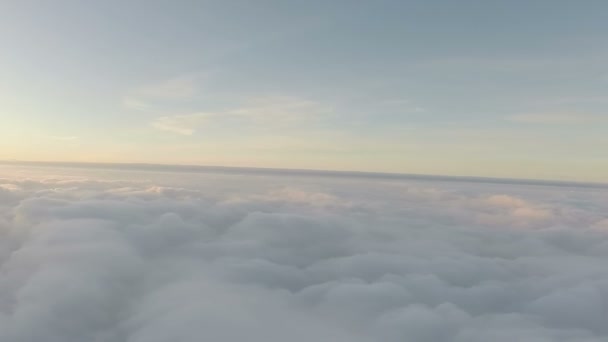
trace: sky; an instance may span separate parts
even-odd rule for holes
[[[270,1],[185,1],[124,0],[92,1],[3,0],[0,9],[0,159],[14,160],[188,164],[410,173],[569,180],[608,182],[608,45],[608,2],[602,0],[428,1],[389,0],[367,1]]]

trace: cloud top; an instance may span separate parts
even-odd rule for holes
[[[0,177],[0,340],[10,342],[33,341],[67,342],[86,341],[134,342],[202,341],[420,341],[437,342],[528,341],[601,342],[608,338],[604,315],[608,306],[608,224],[608,196],[607,189],[393,179],[329,178],[302,176],[171,173],[113,172],[5,167]]]

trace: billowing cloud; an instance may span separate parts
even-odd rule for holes
[[[608,304],[608,195],[606,188],[453,182],[445,180],[326,177],[310,175],[195,173],[66,170],[47,168],[26,169],[4,166],[0,174],[0,340],[8,342],[64,342],[97,341],[111,342],[228,341],[395,341],[447,342],[526,341],[598,342],[608,340],[605,321]]]

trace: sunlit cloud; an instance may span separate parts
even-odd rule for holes
[[[184,114],[160,117],[154,120],[151,124],[154,128],[174,133],[185,135],[192,135],[196,130],[213,121],[234,119],[241,120],[248,124],[260,124],[272,126],[286,126],[299,123],[315,121],[324,115],[330,115],[333,111],[332,107],[324,105],[320,103],[295,97],[285,96],[267,96],[248,99],[241,107],[224,111]]]
[[[154,107],[146,102],[141,100],[134,97],[125,97],[122,103],[125,108],[134,110],[145,111],[153,109]]]
[[[193,73],[180,76],[166,80],[143,85],[130,90],[124,97],[122,101],[124,107],[130,109],[146,111],[154,109],[154,101],[165,100],[179,101],[194,98],[200,93],[201,83],[209,74],[200,72],[198,73]]]
[[[151,124],[151,126],[159,130],[184,135],[192,135],[195,131],[198,128],[205,124],[214,113],[193,113],[193,114],[165,116],[155,119]]]
[[[50,139],[57,141],[67,141],[65,142],[71,141],[75,141],[79,139],[79,137],[75,136],[51,136]]]
[[[528,114],[518,114],[507,117],[507,120],[513,122],[535,124],[571,124],[590,123],[608,121],[608,116],[597,115],[585,113],[530,113]]]
[[[412,103],[413,102],[409,99],[405,99],[395,98],[393,99],[389,99],[382,101],[381,102],[382,105],[393,106],[411,105]]]
[[[412,113],[419,113],[426,112],[428,109],[418,104],[414,101],[410,99],[406,98],[392,98],[390,99],[383,100],[377,103],[385,109],[398,110],[403,112]]]
[[[139,172],[78,168],[1,167],[0,173],[0,340],[4,342],[31,342],[104,341],[110,342],[225,341],[443,342],[528,341],[597,342],[608,339],[605,319],[608,249],[608,196],[603,188],[516,183],[501,184],[478,180],[357,178],[347,172],[336,177],[281,171],[199,172],[186,168],[154,172],[147,164]]]
[[[155,98],[176,99],[181,99],[193,97],[197,92],[199,83],[202,77],[199,73],[189,75],[178,77],[157,83],[150,84],[142,86],[134,90],[133,94],[145,97]]]

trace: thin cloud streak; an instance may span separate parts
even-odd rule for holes
[[[269,96],[265,97],[257,97],[247,100],[243,106],[238,108],[223,111],[186,114],[159,117],[151,123],[152,127],[160,130],[183,135],[192,135],[199,129],[215,121],[226,120],[243,120],[246,124],[261,125],[273,127],[282,127],[314,121],[333,112],[332,108],[313,101],[287,96]]]
[[[65,142],[71,141],[75,141],[79,139],[79,137],[75,136],[51,136],[50,139],[58,141],[67,141]]]
[[[181,101],[194,98],[200,94],[204,80],[210,75],[210,73],[196,72],[179,76],[159,82],[143,85],[130,90],[122,99],[122,103],[125,108],[134,110],[145,111],[156,110],[156,101]]]
[[[608,121],[608,117],[600,115],[583,113],[532,113],[528,114],[518,114],[507,117],[507,121],[532,124],[558,124],[556,125],[564,124],[578,124],[595,123]]]

